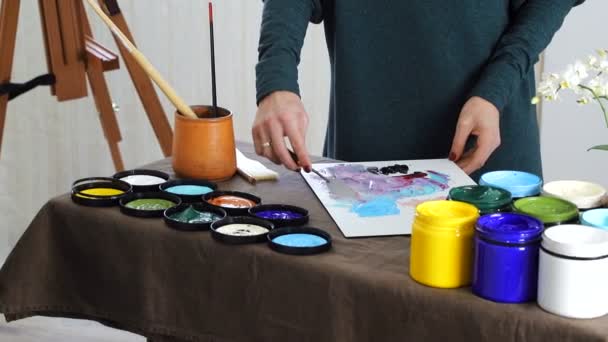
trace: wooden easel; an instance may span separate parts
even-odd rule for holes
[[[57,97],[58,102],[87,97],[87,80],[88,80],[100,118],[102,128],[109,147],[116,171],[123,170],[124,166],[118,144],[122,139],[108,88],[103,72],[120,68],[118,57],[94,40],[89,22],[81,0],[39,0],[40,13],[45,44],[46,57],[49,73],[24,84],[10,84],[20,5],[20,0],[2,0],[0,12],[0,148],[1,146],[8,101],[39,84],[51,85],[51,94]],[[171,155],[172,143],[172,131],[150,79],[128,52],[117,42],[120,52],[161,147],[165,156]],[[99,0],[100,4],[116,25],[133,41],[133,38],[116,0]]]

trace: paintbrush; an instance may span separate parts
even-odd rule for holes
[[[214,118],[218,116],[217,102],[216,83],[215,60],[214,37],[213,12],[213,6],[211,0],[208,5],[209,11],[210,38],[211,65],[212,87],[212,94],[213,114]]]
[[[171,86],[164,80],[160,74],[148,60],[122,32],[93,0],[87,0],[88,4],[92,7],[95,12],[118,38],[121,43],[153,81],[154,81],[167,97],[172,102],[179,112],[186,116],[193,118],[199,118],[192,110],[177,94]]]
[[[326,182],[329,183],[330,183],[330,181],[327,177],[323,176],[320,172],[313,168],[310,170]],[[299,163],[299,160],[297,156],[294,152],[289,149],[287,149],[291,156],[293,160],[297,163]]]

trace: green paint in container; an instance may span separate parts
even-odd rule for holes
[[[132,209],[150,211],[163,210],[167,209],[176,205],[176,203],[165,199],[157,198],[141,198],[128,202],[125,206]]]
[[[195,209],[190,205],[188,208],[180,212],[171,215],[170,218],[179,222],[195,224],[200,223],[210,223],[214,221],[218,220],[222,217],[216,213],[210,212],[202,212]]]
[[[543,222],[546,228],[553,226],[564,224],[574,224],[579,222],[579,212],[576,205],[568,201],[562,199],[551,197],[541,197],[531,197],[520,199],[514,202],[514,209],[520,213],[535,217]]]
[[[510,192],[506,190],[490,186],[476,185],[471,186],[462,186],[451,189],[449,193],[449,199],[451,200],[463,202],[471,204],[475,206],[479,209],[481,215],[503,212],[508,212],[512,211],[512,196]]]

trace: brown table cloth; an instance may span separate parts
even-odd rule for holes
[[[220,184],[220,189],[234,189],[258,194],[267,203],[287,203],[309,208],[311,215],[310,225],[327,230],[334,238],[333,249],[328,253],[311,256],[289,256],[272,251],[264,244],[238,246],[222,244],[212,239],[209,232],[181,232],[169,229],[161,219],[144,219],[125,216],[116,208],[93,208],[75,205],[67,194],[51,200],[41,209],[0,270],[0,309],[9,321],[35,315],[74,317],[90,319],[144,335],[153,340],[229,342],[246,341],[476,341],[480,340],[503,341],[608,341],[608,317],[592,320],[575,320],[563,318],[544,312],[533,303],[516,305],[498,304],[475,297],[468,288],[445,290],[426,287],[415,282],[408,275],[410,238],[404,237],[345,239],[299,174],[283,171],[280,181],[250,185],[238,177]],[[157,169],[171,172],[169,159],[151,165]]]

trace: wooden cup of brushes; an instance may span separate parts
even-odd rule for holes
[[[233,115],[227,110],[217,106],[215,67],[215,60],[212,5],[209,1],[210,50],[211,56],[213,106],[188,106],[184,101],[160,74],[148,60],[112,21],[94,0],[86,0],[91,7],[110,29],[139,65],[159,87],[176,108],[175,119],[175,128],[173,144],[173,169],[179,177],[220,181],[230,178],[237,172],[237,163],[233,125]],[[248,175],[248,180],[253,177],[242,170],[240,171]],[[277,174],[271,171],[270,176]],[[254,171],[258,170],[254,165]]]
[[[232,112],[218,106],[216,115],[212,106],[191,106],[197,118],[187,117],[176,110],[175,117],[175,124],[173,142],[173,152],[172,165],[175,172],[179,177],[184,178],[204,179],[214,181],[219,181],[231,178],[236,172],[236,163],[235,142]]]

